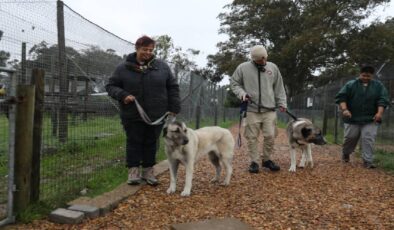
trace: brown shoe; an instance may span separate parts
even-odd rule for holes
[[[142,179],[146,181],[147,184],[153,186],[157,186],[159,184],[157,179],[156,178],[154,174],[154,170],[153,167],[146,167],[148,168],[143,168],[142,173]]]

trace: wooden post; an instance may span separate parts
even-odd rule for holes
[[[223,122],[227,121],[226,120],[226,108],[225,104],[226,96],[225,98],[226,94],[226,87],[222,87],[221,89],[223,90],[221,90],[222,96],[222,103],[221,103],[223,111]]]
[[[59,141],[63,143],[67,142],[68,130],[67,104],[68,87],[67,74],[66,64],[65,43],[64,17],[64,5],[62,1],[58,0],[57,3],[57,19],[58,41],[59,63],[59,83],[60,93],[59,97],[60,101],[59,116]]]
[[[17,104],[16,112],[15,143],[15,183],[16,189],[14,198],[15,210],[17,212],[24,210],[30,203],[30,193],[32,165],[32,161],[33,123],[35,95],[35,86],[27,85],[19,85],[17,88],[17,97],[21,102]]]
[[[32,167],[31,182],[31,194],[30,198],[33,203],[39,200],[40,182],[40,162],[42,139],[42,128],[44,107],[45,81],[44,82],[45,72],[43,69],[33,69],[32,72],[31,84],[35,86],[35,99],[34,114],[33,137]]]

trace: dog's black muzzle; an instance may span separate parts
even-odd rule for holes
[[[189,142],[188,138],[184,138],[182,144],[183,145],[189,144],[187,143]]]
[[[323,145],[327,144],[326,140],[325,139],[322,135],[316,135],[315,139],[311,142],[317,145]]]

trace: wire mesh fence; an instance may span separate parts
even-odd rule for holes
[[[84,188],[87,183],[109,173],[115,168],[124,167],[125,138],[120,122],[117,103],[105,95],[104,86],[117,65],[130,53],[134,51],[134,45],[87,20],[60,1],[45,1],[26,0],[22,1],[0,1],[0,66],[15,68],[18,84],[30,84],[32,80],[32,69],[39,68],[45,71],[45,91],[40,162],[40,200],[55,200],[74,195]],[[182,109],[179,119],[200,126],[202,121],[212,125],[225,120],[235,120],[239,110],[223,108],[226,88],[218,86],[191,72],[182,70],[171,64],[172,69],[178,80],[181,89]],[[6,192],[5,180],[8,174],[8,132],[7,107],[0,108],[0,222],[6,215],[6,204],[9,198]],[[0,84],[4,85],[6,92],[9,85],[9,76],[0,73]]]
[[[54,200],[75,195],[91,181],[111,172],[111,170],[124,166],[125,139],[118,115],[118,104],[103,93],[105,84],[117,65],[130,53],[134,51],[134,45],[87,20],[67,6],[57,1],[47,1],[25,0],[18,1],[0,0],[0,66],[12,67],[17,71],[15,75],[19,84],[30,84],[32,79],[32,69],[39,68],[45,70],[45,90],[40,169],[40,200]],[[179,119],[192,124],[196,128],[206,124],[213,125],[222,121],[238,119],[240,110],[225,108],[226,88],[212,83],[192,72],[183,70],[171,64],[171,68],[179,83],[181,91],[182,109]],[[341,81],[289,98],[289,109],[298,116],[310,118],[337,142],[341,141],[343,125],[334,102],[334,96],[345,82]],[[0,104],[0,221],[7,218],[7,204],[10,198],[7,192],[7,180],[10,173],[8,166],[9,123],[7,106]],[[392,106],[385,112],[383,125],[379,131],[379,144],[392,146],[394,118]],[[10,90],[10,76],[0,71],[0,86],[6,91]],[[384,84],[392,92],[394,83],[388,81]],[[283,121],[288,121],[288,116],[280,113],[279,118]],[[8,97],[1,95],[0,100]]]

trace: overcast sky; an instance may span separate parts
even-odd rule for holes
[[[216,44],[220,41],[225,41],[227,36],[218,34],[218,30],[220,26],[217,17],[219,13],[224,12],[223,6],[232,2],[232,0],[114,0],[110,1],[106,0],[63,0],[68,6],[89,20],[96,24],[126,40],[133,42],[142,35],[155,36],[164,35],[168,35],[172,38],[175,45],[181,47],[184,51],[189,48],[200,50],[202,54],[195,60],[202,68],[206,63],[206,56],[217,52]],[[382,20],[389,16],[394,16],[394,4],[390,3],[385,9],[381,8],[373,15],[374,18],[378,17]]]
[[[200,50],[202,54],[194,60],[202,67],[206,64],[205,57],[210,54],[217,53],[216,44],[220,41],[226,41],[226,35],[218,35],[218,30],[220,26],[217,17],[220,12],[224,12],[223,6],[231,2],[231,0],[115,0],[111,1],[105,0],[63,0],[64,3],[77,12],[94,23],[126,40],[130,41],[134,43],[137,38],[143,35],[153,36],[168,35],[172,38],[175,45],[181,47],[185,51],[190,48]]]

